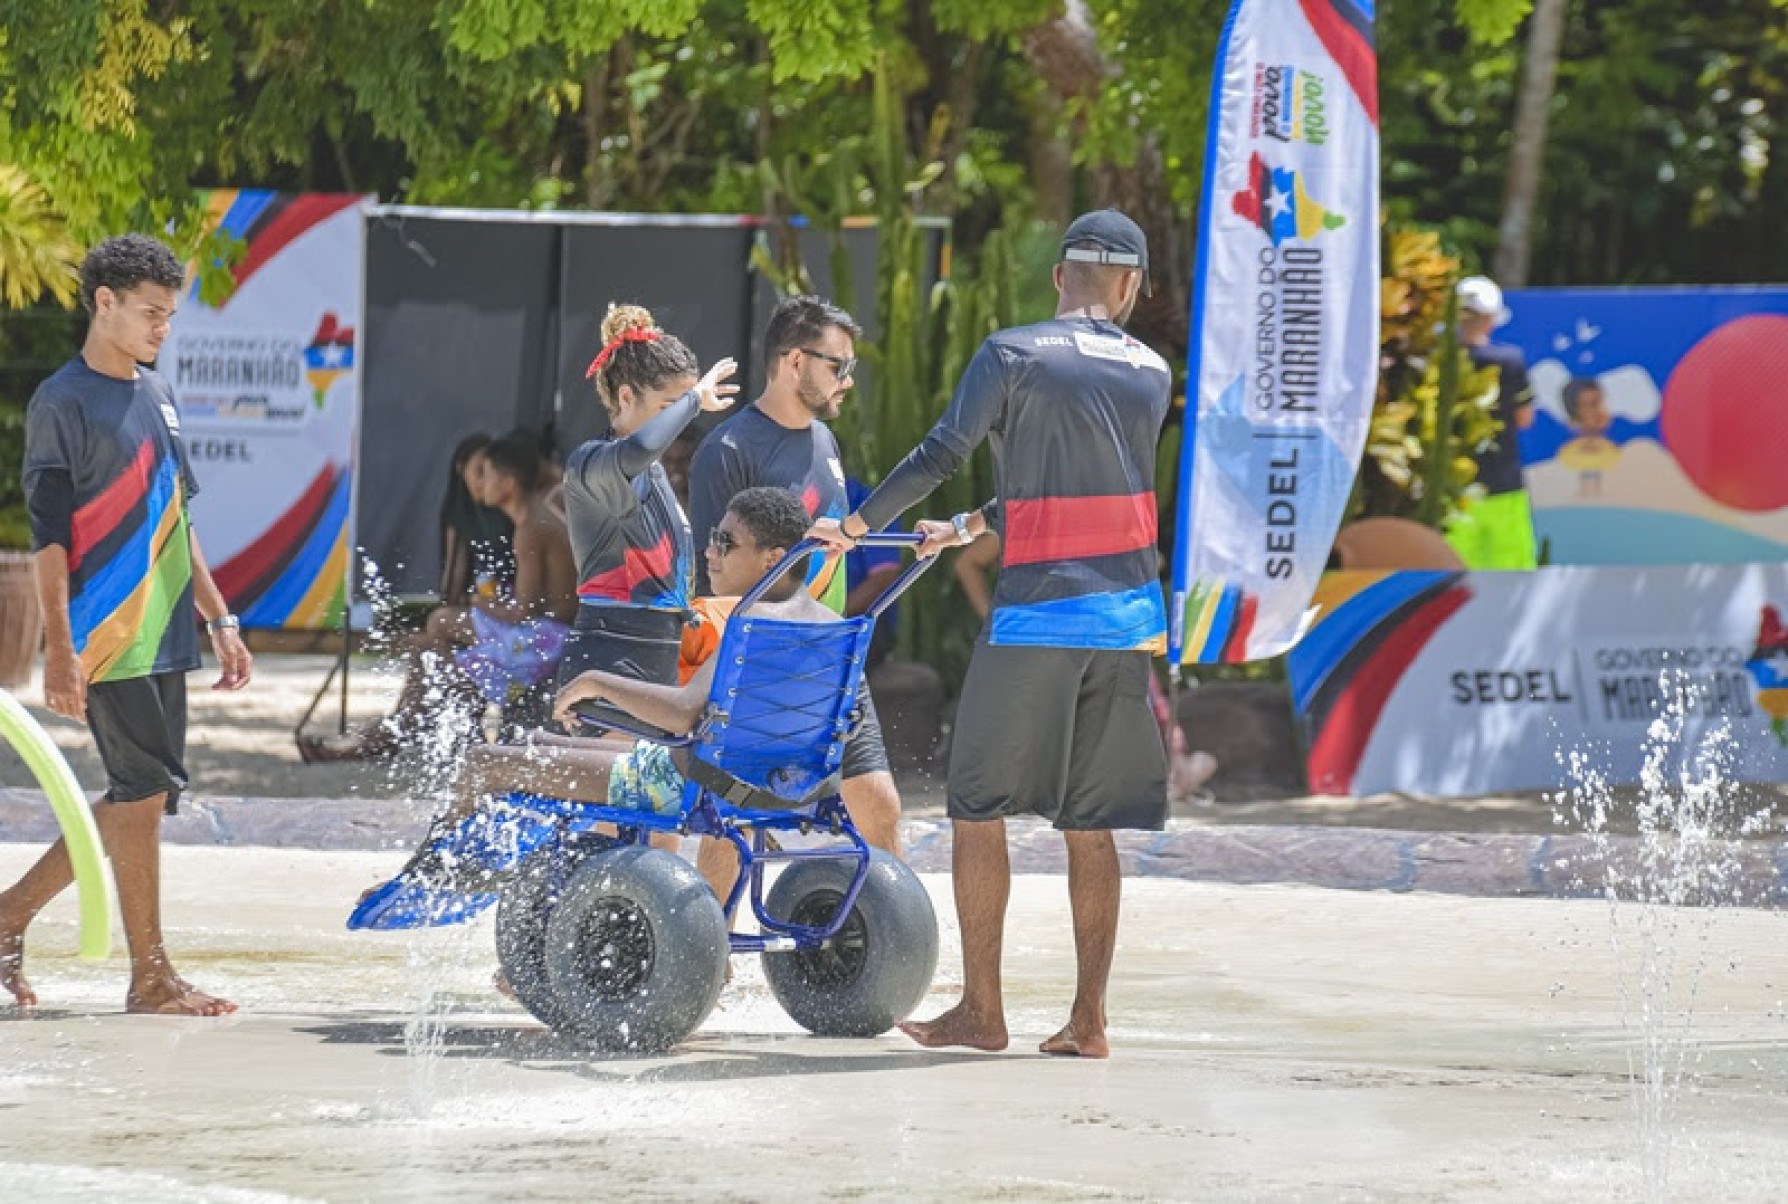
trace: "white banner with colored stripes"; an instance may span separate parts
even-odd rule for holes
[[[1379,344],[1378,126],[1372,0],[1235,0],[1220,41],[1201,200],[1170,624],[1170,656],[1178,662],[1237,662],[1274,656],[1294,644],[1308,624],[1310,605],[1352,486],[1374,402]]]
[[[1788,564],[1644,567],[1549,567],[1533,572],[1345,571],[1326,574],[1319,587],[1320,618],[1285,660],[1295,713],[1304,731],[1310,789],[1315,793],[1360,796],[1390,791],[1457,796],[1518,791],[1636,785],[1685,773],[1702,782],[1780,782],[1788,743]]]
[[[310,630],[340,626],[351,535],[351,482],[355,434],[360,412],[359,337],[362,321],[365,197],[342,194],[282,194],[268,191],[215,190],[208,197],[212,224],[244,240],[246,253],[233,269],[236,291],[215,308],[199,302],[195,284],[181,305],[156,367],[176,389],[186,447],[201,489],[192,506],[193,525],[220,587],[247,626]]]

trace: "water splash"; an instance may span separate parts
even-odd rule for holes
[[[375,623],[365,648],[379,659],[373,672],[384,677],[397,695],[410,690],[408,714],[383,720],[402,751],[382,764],[387,791],[415,800],[425,825],[441,818],[451,804],[468,747],[480,738],[484,704],[465,689],[464,679],[451,659],[429,651],[413,657],[396,611],[403,601],[390,589],[375,561],[361,554],[362,595],[372,603]],[[441,1077],[454,1002],[451,985],[471,967],[491,964],[489,927],[484,924],[460,924],[445,928],[426,928],[412,932],[406,951],[406,972],[412,1001],[403,1034],[408,1069],[406,1099],[399,1111],[411,1119],[428,1120],[442,1102]],[[449,857],[438,869],[450,879],[461,869]],[[500,843],[504,831],[500,822],[493,821],[492,838]]]
[[[484,704],[474,693],[468,693],[464,676],[451,659],[430,651],[414,656],[409,645],[410,635],[398,618],[404,600],[393,591],[376,561],[361,552],[361,595],[371,606],[373,620],[363,650],[376,659],[369,673],[404,703],[402,713],[384,717],[379,724],[397,745],[397,755],[378,761],[384,794],[410,798],[422,804],[418,818],[427,819],[441,813],[461,766],[467,746],[481,739]]]
[[[446,1045],[448,1018],[454,1007],[450,980],[466,967],[471,953],[472,925],[460,925],[446,929],[421,929],[413,934],[406,952],[406,974],[412,989],[412,1010],[403,1030],[408,1076],[405,1114],[416,1119],[429,1119],[441,1096],[440,1079]]]
[[[1631,1092],[1639,1140],[1641,1189],[1647,1202],[1668,1199],[1673,1160],[1684,1138],[1676,1113],[1685,1088],[1693,1090],[1702,1050],[1692,1038],[1699,990],[1710,961],[1710,937],[1719,908],[1770,903],[1745,894],[1747,855],[1743,841],[1774,828],[1774,809],[1731,777],[1738,745],[1726,721],[1702,723],[1688,676],[1669,669],[1659,675],[1659,705],[1644,740],[1639,792],[1629,802],[1607,776],[1599,759],[1579,747],[1560,755],[1573,786],[1557,798],[1560,822],[1573,823],[1591,838],[1592,855],[1582,867],[1578,886],[1607,900]],[[1616,835],[1630,805],[1635,837]]]

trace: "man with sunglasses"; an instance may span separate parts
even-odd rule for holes
[[[733,498],[746,489],[765,487],[788,489],[800,498],[810,517],[840,519],[850,511],[840,446],[825,422],[836,417],[851,387],[857,362],[853,343],[862,331],[849,313],[821,297],[805,295],[784,299],[773,312],[765,331],[766,386],[762,395],[714,430],[697,449],[690,470],[690,518],[696,548],[705,548]],[[889,765],[879,721],[865,691],[866,717],[844,756],[842,797],[860,832],[871,843],[898,857],[900,800]],[[815,597],[842,615],[846,609],[847,589],[844,555],[811,558],[808,587]],[[705,558],[697,557],[697,594],[713,593]]]
[[[689,470],[692,532],[697,548],[703,547],[734,495],[747,488],[767,486],[792,489],[814,517],[842,518],[849,508],[839,445],[825,422],[835,418],[854,383],[854,340],[862,332],[848,312],[817,296],[795,296],[780,302],[765,331],[766,385],[762,396],[716,429],[698,448]],[[846,592],[841,561],[834,559],[815,573],[809,584],[816,597],[842,612]],[[697,563],[697,593],[710,593],[705,564]]]

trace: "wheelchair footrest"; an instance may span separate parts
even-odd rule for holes
[[[401,875],[374,888],[356,907],[347,922],[349,930],[401,930],[458,924],[471,920],[495,904],[500,896],[493,892],[469,893],[432,887]]]
[[[458,924],[476,917],[497,902],[496,881],[552,838],[562,825],[576,830],[575,806],[519,795],[467,817],[428,838],[399,873],[361,898],[346,924],[350,930],[397,930]]]

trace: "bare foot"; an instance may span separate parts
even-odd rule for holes
[[[1110,1051],[1108,1042],[1104,1029],[1081,1031],[1073,1021],[1039,1046],[1040,1052],[1047,1055],[1101,1059],[1108,1058]]]
[[[176,978],[143,986],[133,985],[126,998],[126,1012],[136,1014],[215,1017],[229,1014],[238,1010],[234,1003],[197,990]]]
[[[958,1046],[991,1052],[1005,1050],[1009,1040],[1003,1016],[988,1019],[968,1010],[965,1004],[959,1004],[929,1022],[902,1022],[896,1026],[917,1043],[928,1048]]]
[[[23,971],[23,933],[8,933],[0,936],[0,988],[12,994],[16,1006],[21,1010],[36,1007],[38,1000]]]
[[[207,1007],[214,1007],[219,1010],[204,1012],[208,1015],[225,1015],[238,1011],[238,1005],[233,1002],[199,991],[183,978],[176,976],[175,981],[183,993]]]
[[[498,994],[512,1002],[520,1004],[521,1000],[503,970],[498,970],[493,977],[492,985]]]

